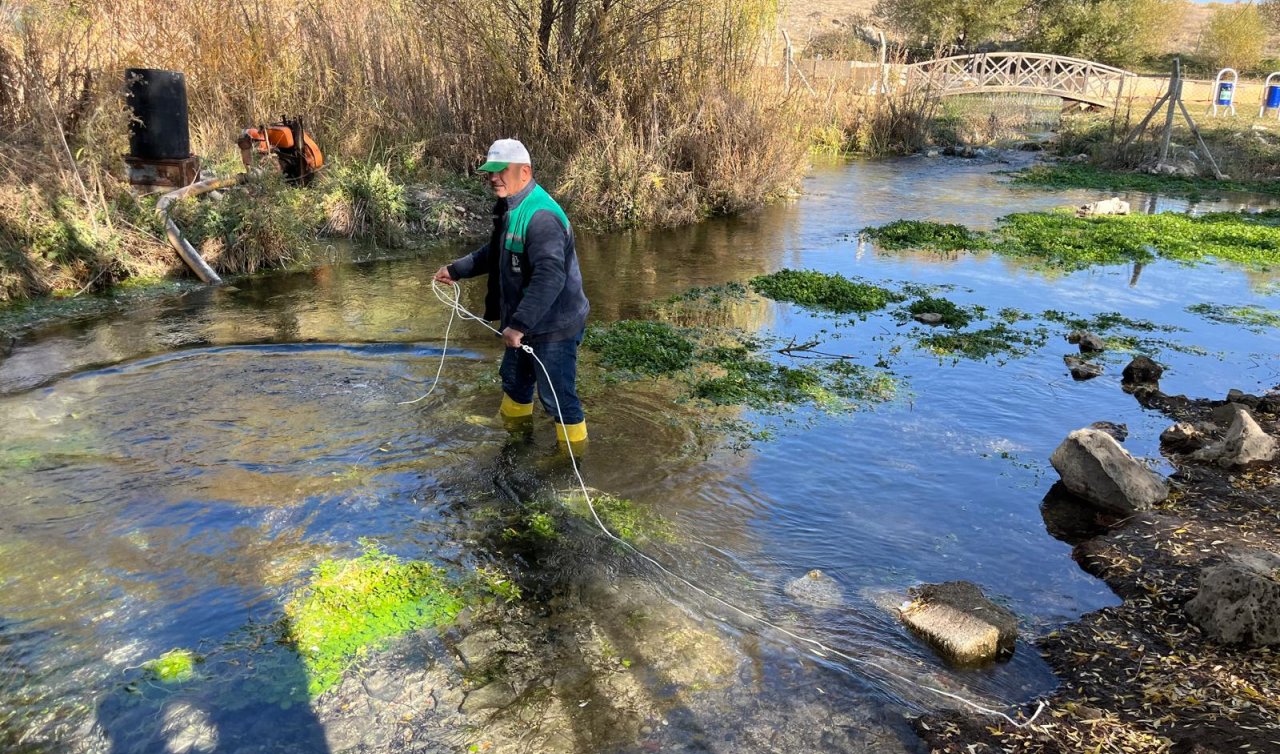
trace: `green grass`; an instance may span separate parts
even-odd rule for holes
[[[947,252],[985,249],[990,243],[982,232],[973,231],[962,225],[902,219],[881,226],[863,228],[862,233],[886,250],[920,249]]]
[[[872,312],[903,299],[902,295],[885,288],[834,274],[827,274],[815,271],[784,269],[778,272],[753,278],[749,283],[758,293],[776,301],[787,301],[810,308],[839,314]]]
[[[1139,191],[1164,195],[1197,198],[1203,195],[1232,191],[1280,195],[1280,180],[1230,180],[1220,181],[1211,178],[1153,175],[1142,173],[1113,171],[1086,164],[1059,163],[1051,165],[1036,165],[1014,177],[1013,184],[1055,189],[1082,188],[1115,191]]]
[[[1214,322],[1235,325],[1257,332],[1263,332],[1280,328],[1280,310],[1267,309],[1255,304],[1236,306],[1203,303],[1188,306],[1187,311]]]
[[[333,559],[322,562],[314,569],[310,584],[286,604],[286,639],[300,655],[308,674],[308,691],[313,698],[337,683],[348,666],[363,653],[397,636],[422,627],[444,625],[451,622],[464,605],[459,592],[442,570],[424,561],[405,561],[382,552],[375,546],[366,544],[366,552],[355,559]]]

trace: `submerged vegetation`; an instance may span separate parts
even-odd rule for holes
[[[972,231],[978,241],[969,248],[994,250],[996,254],[1034,259],[1048,266],[1072,270],[1101,265],[1150,262],[1160,258],[1189,263],[1214,259],[1266,270],[1280,261],[1280,212],[1271,211],[1258,213],[1213,213],[1197,216],[1170,213],[1082,218],[1065,212],[1018,213],[1002,217],[997,228],[991,232]],[[951,226],[917,221],[906,234],[900,226],[886,249],[917,248],[929,249],[936,236],[948,234]],[[876,239],[881,229],[867,228],[863,232]]]
[[[197,663],[203,662],[203,659],[190,650],[180,649],[175,649],[164,653],[160,657],[143,663],[142,668],[147,672],[148,676],[163,683],[179,683],[195,678],[195,667]]]
[[[1257,332],[1264,332],[1280,328],[1280,311],[1269,309],[1255,304],[1245,305],[1226,305],[1202,303],[1186,307],[1187,311],[1201,316],[1211,321],[1244,327]]]
[[[968,251],[986,248],[988,243],[985,236],[962,225],[902,219],[881,226],[865,228],[862,233],[886,250],[917,249],[936,251]]]
[[[307,587],[286,604],[286,639],[300,655],[307,670],[309,694],[316,696],[335,684],[352,661],[362,653],[394,637],[421,627],[444,625],[452,621],[464,605],[459,591],[441,569],[422,561],[406,561],[380,551],[376,546],[366,544],[366,551],[358,558],[326,560],[317,566]]]

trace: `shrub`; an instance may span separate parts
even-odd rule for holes
[[[1251,70],[1261,62],[1267,41],[1267,31],[1263,23],[1263,18],[1255,4],[1223,6],[1215,9],[1203,32],[1200,44],[1200,53],[1209,60],[1215,68],[1231,67],[1239,71]]]

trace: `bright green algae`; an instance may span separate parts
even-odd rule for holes
[[[286,604],[286,639],[301,656],[308,675],[308,692],[315,697],[336,683],[348,666],[360,655],[392,638],[423,627],[444,625],[452,622],[463,606],[460,590],[448,580],[443,570],[424,561],[406,561],[384,553],[370,544],[362,556],[352,559],[331,559],[316,565],[309,585]]]
[[[1060,164],[1034,166],[1016,175],[1013,184],[1055,189],[1079,188],[1118,191],[1139,191],[1170,196],[1197,197],[1231,191],[1280,195],[1280,181],[1270,180],[1218,180],[1210,178],[1156,175],[1132,172],[1110,171],[1092,165],[1058,163]]]

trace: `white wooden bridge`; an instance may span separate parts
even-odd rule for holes
[[[1058,97],[1064,100],[1108,107],[1114,106],[1136,78],[1134,73],[1087,60],[1033,53],[999,52],[941,58],[905,66],[901,80],[908,85],[925,86],[937,96],[947,96],[1004,92],[1038,94]]]

